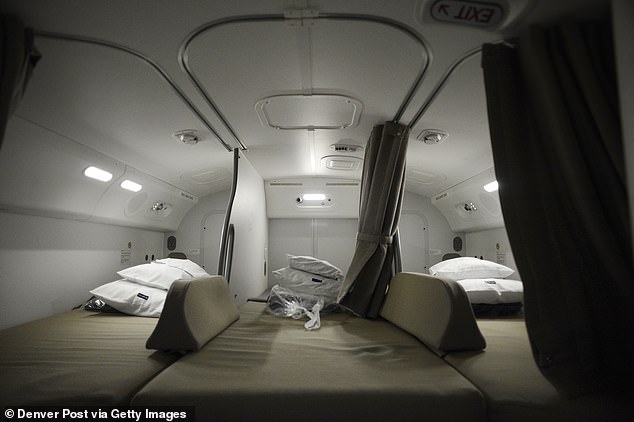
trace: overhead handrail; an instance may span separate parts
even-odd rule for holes
[[[224,273],[225,271],[224,277],[228,283],[230,282],[232,265],[234,244],[235,234],[235,229],[233,224],[230,224],[229,227],[227,239],[227,252],[225,258],[225,266]]]
[[[247,22],[262,22],[266,21],[279,22],[288,19],[283,15],[261,15],[259,16],[239,16],[220,19],[203,25],[191,32],[181,44],[178,56],[181,67],[194,86],[225,127],[232,137],[242,150],[248,150],[246,144],[241,140],[236,131],[202,84],[189,63],[189,49],[193,41],[201,34],[211,29],[228,24]],[[373,22],[389,26],[406,34],[417,42],[421,47],[423,59],[423,63],[404,99],[401,103],[392,120],[397,123],[402,117],[421,85],[431,61],[432,55],[425,39],[418,33],[403,23],[390,19],[378,16],[331,13],[324,13],[310,19],[343,20]]]
[[[229,201],[226,210],[221,239],[217,274],[225,276],[227,270],[226,266],[227,262],[227,255],[231,224],[230,223],[231,214],[236,194],[238,178],[238,171],[239,149],[235,148],[233,151],[234,155],[233,160],[233,177]],[[232,241],[231,248],[233,248],[233,239]],[[228,282],[228,278],[226,277]]]
[[[458,59],[452,63],[432,91],[418,110],[408,125],[410,129],[414,127],[438,96],[454,73],[458,69],[465,63],[477,55],[481,54],[482,47],[478,47],[468,51]]]

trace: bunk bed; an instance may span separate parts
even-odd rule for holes
[[[113,313],[98,313],[78,309],[54,316],[0,331],[0,407],[12,406],[79,405],[119,406],[128,404],[133,395],[159,372],[174,362],[179,355],[146,349],[144,343],[156,325],[157,319]]]
[[[99,314],[78,310],[0,332],[0,402],[1,406],[70,405],[192,406],[196,420],[394,420],[526,420],[538,418],[632,420],[634,413],[626,393],[566,400],[544,379],[532,359],[522,318],[475,320],[465,290],[455,281],[421,274],[399,273],[393,278],[378,320],[363,319],[344,312],[323,314],[319,330],[305,330],[301,321],[272,315],[264,302],[248,302],[237,311],[225,280],[220,275],[175,281],[170,287],[160,319],[112,314]]]

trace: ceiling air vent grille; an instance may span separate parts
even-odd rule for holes
[[[270,182],[269,185],[272,186],[303,186],[303,183],[299,182]]]
[[[339,153],[352,153],[357,152],[363,149],[363,147],[357,145],[347,144],[334,144],[330,145],[330,150]]]
[[[418,135],[416,139],[425,143],[425,144],[432,145],[438,144],[444,141],[449,135],[445,132],[440,130],[434,129],[425,129]]]
[[[357,182],[330,182],[325,184],[327,185],[325,186],[359,186],[359,183]]]

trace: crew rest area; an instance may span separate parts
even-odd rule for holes
[[[188,408],[196,421],[633,421],[634,229],[634,59],[634,3],[629,0],[281,0],[134,0],[0,0],[0,410],[42,410],[66,407],[137,409]]]
[[[368,320],[341,311],[322,316],[320,329],[308,332],[294,318],[281,318],[268,311],[266,302],[250,301],[237,309],[224,277],[212,276],[174,281],[169,291],[159,320],[108,312],[97,313],[79,309],[0,332],[1,406],[73,405],[78,406],[194,406],[196,420],[421,420],[606,420],[628,420],[632,415],[630,395],[602,395],[572,399],[563,398],[543,377],[533,362],[522,318],[475,319],[465,290],[454,280],[403,272],[394,276],[378,320]]]

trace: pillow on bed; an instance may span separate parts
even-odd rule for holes
[[[126,280],[118,280],[98,287],[90,291],[90,293],[107,304],[121,312],[133,315],[149,317],[159,317],[163,308],[167,291],[160,289],[142,285]]]
[[[289,260],[289,267],[293,269],[299,270],[318,275],[332,279],[343,279],[343,272],[337,267],[327,261],[309,256],[299,256],[287,255]]]
[[[199,265],[188,259],[165,258],[154,261],[156,263],[164,264],[174,268],[180,269],[192,275],[192,277],[209,277],[210,275],[201,267]]]
[[[481,278],[505,278],[513,274],[514,270],[503,265],[492,262],[471,257],[462,257],[440,262],[430,268],[430,274],[434,276],[454,280]]]
[[[487,304],[516,303],[523,301],[523,285],[521,281],[505,279],[489,278],[478,278],[476,279],[465,279],[457,281],[465,290],[469,299],[470,303]]]
[[[342,281],[333,279],[307,272],[287,267],[272,272],[279,284],[292,290],[298,293],[303,293],[336,298],[338,296]]]
[[[196,264],[188,260],[167,259],[162,261],[168,261],[164,263],[156,261],[148,264],[143,264],[128,268],[118,272],[118,275],[127,280],[152,287],[168,290],[172,283],[179,279],[190,279],[196,277],[210,276],[203,269]]]

